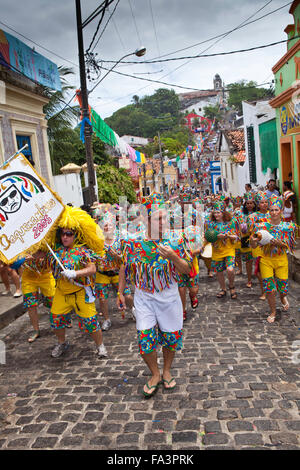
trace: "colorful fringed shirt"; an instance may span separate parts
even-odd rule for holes
[[[97,256],[96,264],[97,272],[104,273],[108,271],[115,271],[116,276],[120,266],[113,255],[113,251],[120,255],[121,253],[120,240],[116,237],[111,245],[106,243],[105,242],[103,252]]]
[[[293,252],[296,242],[296,230],[297,226],[292,222],[281,222],[277,225],[273,225],[269,222],[259,222],[254,225],[254,231],[255,233],[261,230],[265,230],[269,232],[275,239],[285,244],[285,249],[284,247],[274,246],[269,243],[261,247],[265,256],[269,256],[271,257],[284,255],[288,251]]]
[[[24,270],[22,274],[22,279],[25,279],[29,281],[32,280],[36,281],[38,279],[36,278],[52,276],[52,273],[50,267],[46,265],[45,260],[43,259],[30,259],[32,260],[28,260],[22,265],[24,266]]]
[[[212,247],[213,251],[212,259],[217,260],[221,259],[228,256],[235,256],[235,244],[237,243],[229,239],[222,240],[218,239],[216,242],[212,243]],[[237,241],[240,238],[236,221],[234,218],[228,222],[219,222],[211,221],[205,225],[205,230],[216,230],[219,234],[234,235],[237,237]]]
[[[179,276],[174,265],[170,260],[162,258],[158,252],[158,245],[170,246],[175,251],[178,256],[186,261],[191,265],[193,260],[191,250],[185,237],[171,240],[164,239],[160,241],[158,240],[122,240],[121,243],[122,256],[125,267],[125,274],[127,282],[132,284],[144,291],[153,293],[160,292],[169,287],[175,282],[178,282]]]
[[[259,212],[255,212],[248,215],[247,220],[248,230],[251,234],[253,232],[254,224],[268,222],[270,221],[270,217],[269,212],[265,213],[264,213],[257,211]]]
[[[62,246],[54,250],[55,253],[64,267],[65,269],[78,271],[85,268],[89,263],[95,263],[96,258],[93,252],[84,246],[80,246],[71,248],[66,248]],[[56,260],[49,251],[47,254],[47,264],[51,267],[54,277],[57,281],[57,286],[65,295],[80,290],[79,288],[94,287],[94,281],[93,277],[81,277],[77,278],[72,283],[65,278],[62,274],[62,269]]]

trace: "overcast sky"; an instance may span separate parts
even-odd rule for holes
[[[107,11],[101,24],[97,40],[115,6],[117,7],[94,51],[99,59],[116,61],[126,54],[133,52],[142,45],[148,49],[146,55],[138,59],[134,55],[126,59],[144,61],[168,54],[167,58],[189,56],[199,54],[212,45],[206,54],[250,48],[286,39],[285,27],[294,20],[289,13],[290,5],[252,24],[233,32],[214,45],[215,40],[193,47],[191,46],[236,28],[251,17],[250,21],[271,12],[289,2],[280,0],[119,0],[115,0]],[[9,29],[3,23],[21,33],[33,41],[61,56],[64,60],[36,45],[36,50],[57,64],[73,67],[75,75],[71,80],[72,85],[79,87],[78,51],[76,21],[75,0],[0,0],[0,28],[19,38],[30,46],[34,45]],[[188,59],[177,61],[152,64],[118,65],[115,70],[144,78],[163,81],[175,85],[198,89],[212,89],[214,76],[217,72],[226,84],[244,79],[253,80],[260,84],[272,80],[272,67],[286,51],[286,44],[281,44],[269,48],[227,56],[194,59],[186,63]],[[152,94],[156,89],[167,86],[126,77],[111,72],[91,94],[89,99],[90,103],[103,118],[110,116],[116,110],[130,103],[133,95],[143,96]],[[81,0],[83,21],[101,4],[102,0]],[[84,29],[84,45],[87,50],[100,19],[98,17]],[[189,90],[168,86],[179,93]],[[187,47],[191,48],[174,54],[170,53]],[[109,69],[114,64],[102,64]],[[88,82],[89,90],[95,85]]]

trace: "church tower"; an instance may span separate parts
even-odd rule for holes
[[[222,89],[222,80],[219,74],[216,74],[213,81],[214,86],[214,90],[217,91],[221,91]]]

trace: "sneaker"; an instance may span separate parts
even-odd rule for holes
[[[1,293],[2,296],[10,295],[13,293],[10,291],[6,290]]]
[[[98,356],[101,357],[107,357],[108,355],[107,351],[103,343],[102,344],[98,346],[96,351]]]
[[[111,320],[107,319],[109,320],[105,320],[102,325],[101,329],[105,331],[107,331],[111,326],[112,325]]]
[[[67,342],[60,344],[60,343],[55,346],[51,353],[51,356],[55,358],[57,358],[59,357],[66,352],[70,345],[69,342]]]
[[[16,291],[14,295],[13,296],[14,298],[18,298],[22,296],[22,292],[20,291]]]

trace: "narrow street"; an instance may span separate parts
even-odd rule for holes
[[[134,321],[128,316],[124,321],[116,310],[112,299],[112,328],[103,334],[110,358],[98,359],[94,353],[94,345],[87,335],[81,334],[74,320],[72,329],[67,331],[71,346],[65,356],[54,360],[50,355],[55,339],[49,325],[48,314],[45,310],[41,316],[41,338],[31,345],[27,341],[30,325],[27,315],[23,315],[0,332],[0,338],[6,347],[6,364],[0,365],[0,449],[5,450],[75,449],[94,450],[116,449],[153,450],[258,449],[299,450],[300,366],[295,341],[300,339],[300,332],[293,319],[293,313],[299,309],[299,285],[290,282],[290,313],[284,314],[277,308],[278,318],[274,325],[266,322],[267,304],[259,300],[256,281],[253,289],[247,289],[245,277],[236,277],[238,299],[216,299],[217,281],[207,278],[201,262],[201,286],[199,294],[199,305],[196,311],[189,310],[185,325],[184,350],[175,357],[173,372],[178,386],[172,391],[166,392],[161,385],[155,396],[148,400],[143,398],[142,389],[147,379],[148,372],[138,353]]]

